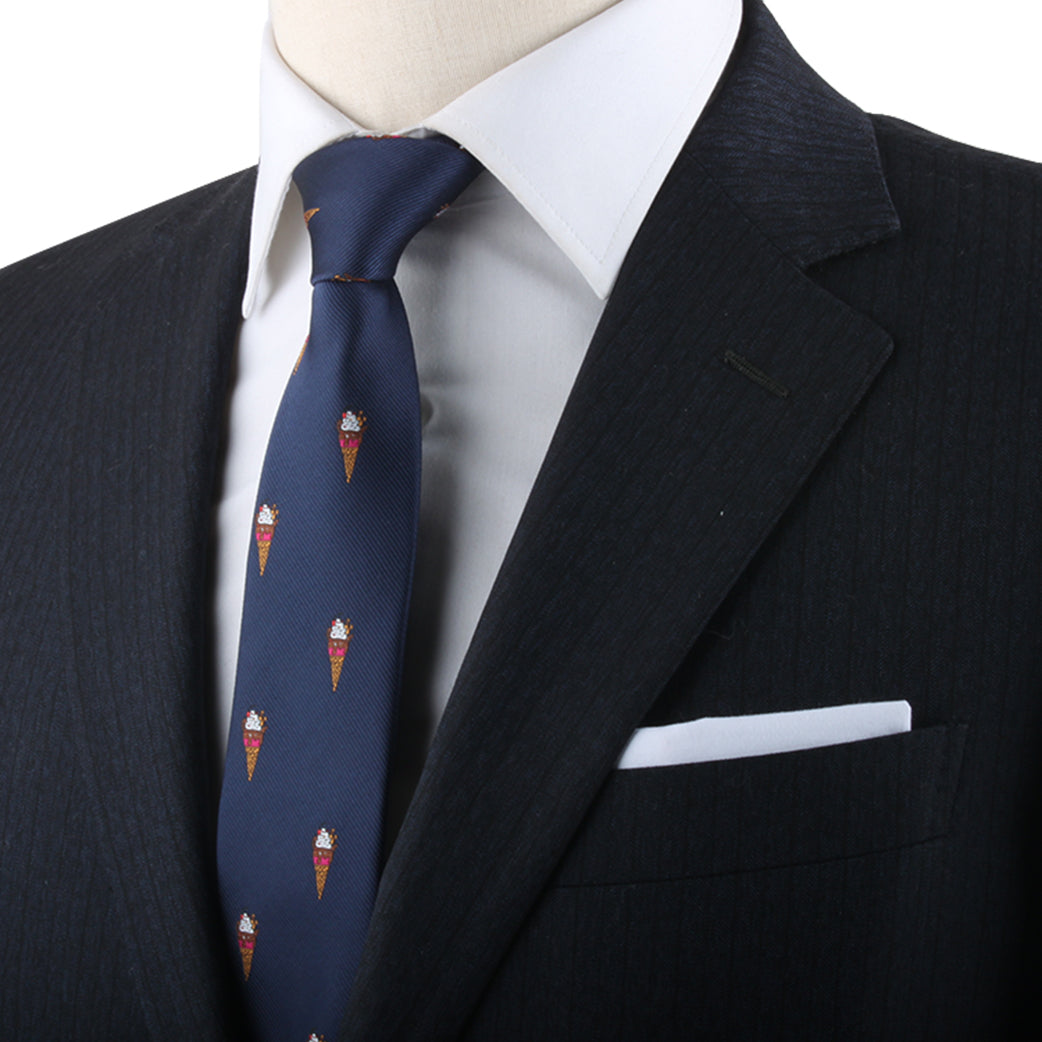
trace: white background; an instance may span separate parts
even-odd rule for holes
[[[146,4],[139,0],[50,0],[46,3],[8,0],[0,34],[0,214],[0,265],[253,163],[256,157],[256,63],[267,0],[181,0]],[[888,113],[965,142],[1042,161],[1042,61],[1042,1],[1024,0],[766,0],[801,55],[840,91],[868,111]]]

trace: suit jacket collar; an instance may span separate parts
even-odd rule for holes
[[[892,235],[899,226],[885,188],[871,123],[804,66],[761,4],[748,4],[742,39],[720,91],[670,174],[624,265],[464,663],[411,808],[384,875],[343,1038],[447,1039],[458,1032],[631,734],[890,354],[887,334],[816,286],[803,272],[809,264]],[[771,378],[770,389],[750,378],[746,363]]]
[[[900,226],[886,186],[872,122],[867,115],[836,92],[797,56],[787,38],[759,0],[747,0],[742,34],[716,96],[690,138],[687,154],[696,158],[742,212],[800,268],[891,236]]]

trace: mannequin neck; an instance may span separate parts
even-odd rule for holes
[[[482,80],[619,1],[607,0],[424,0],[270,0],[271,23],[278,50],[292,70],[321,96],[368,130],[384,134],[416,125]]]

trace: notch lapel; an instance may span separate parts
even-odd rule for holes
[[[728,80],[675,166],[632,249],[590,348],[464,663],[404,826],[387,865],[342,1038],[438,1040],[456,1035],[629,737],[869,386],[892,349],[886,333],[817,286],[802,270],[809,263],[896,232],[868,118],[838,98],[800,63],[762,7],[753,3]]]

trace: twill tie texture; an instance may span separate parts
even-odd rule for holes
[[[304,159],[293,175],[302,197],[313,251],[311,331],[286,387],[268,444],[258,495],[242,622],[231,734],[220,808],[217,858],[222,902],[235,961],[240,967],[255,1036],[267,1042],[307,1042],[310,1036],[332,1040],[338,1031],[368,926],[378,879],[389,739],[400,677],[415,550],[420,484],[420,405],[411,337],[393,275],[407,241],[456,197],[481,169],[475,160],[447,139],[357,138],[336,143]]]

